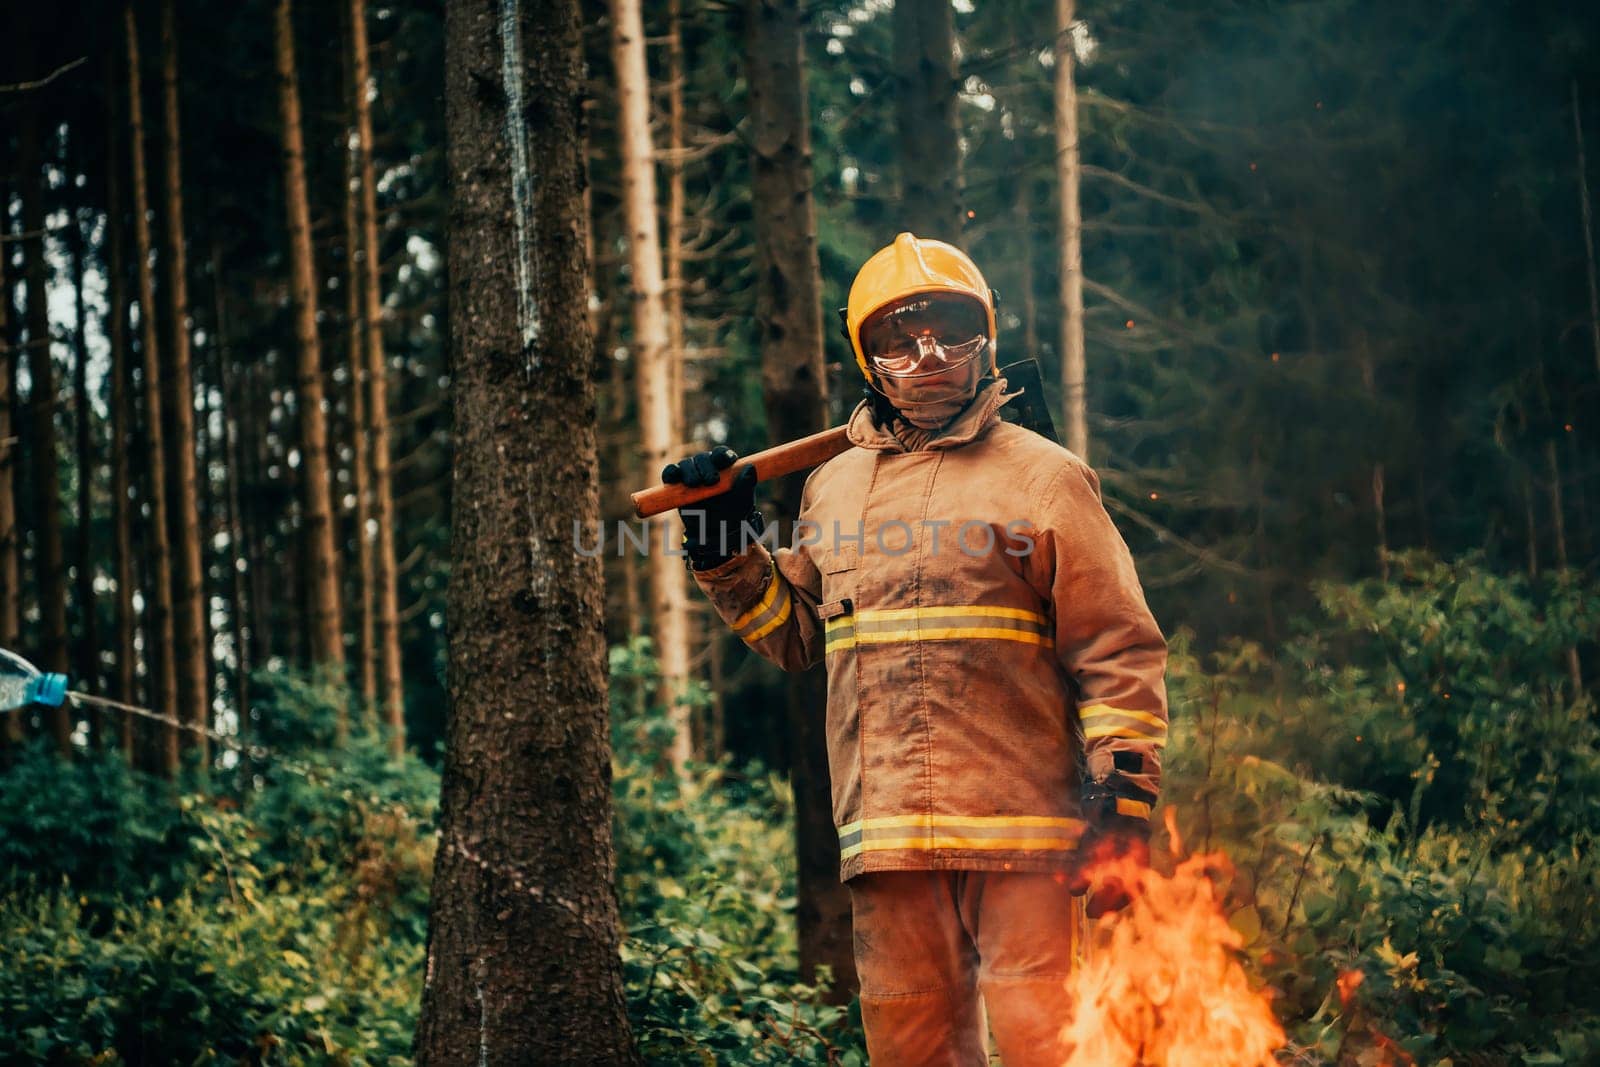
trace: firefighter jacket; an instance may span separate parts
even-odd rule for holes
[[[946,869],[1048,871],[1067,869],[1083,828],[1078,801],[1083,772],[1098,780],[1116,770],[1154,796],[1167,729],[1166,642],[1146,603],[1130,552],[1103,506],[1097,474],[1071,451],[998,417],[1006,383],[999,378],[940,431],[874,424],[865,401],[855,409],[846,431],[854,447],[815,469],[807,479],[792,546],[772,552],[762,543],[694,577],[721,616],[752,649],[784,670],[802,670],[824,660],[827,674],[826,736],[843,880],[874,870]],[[1124,801],[1122,811],[1148,817],[1148,806]]]

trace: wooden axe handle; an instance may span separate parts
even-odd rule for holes
[[[631,494],[636,516],[645,518],[690,505],[726,491],[736,476],[747,467],[755,466],[758,481],[765,481],[814,467],[852,448],[846,434],[847,427],[843,425],[769,448],[739,460],[722,472],[717,482],[707,486],[690,488],[680,484],[663,484]]]

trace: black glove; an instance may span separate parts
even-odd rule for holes
[[[1091,887],[1091,875],[1097,866],[1124,857],[1132,858],[1140,867],[1148,864],[1150,831],[1148,813],[1156,798],[1115,772],[1105,778],[1084,784],[1081,795],[1081,808],[1086,827],[1078,848],[1078,865],[1070,891],[1077,895],[1091,893],[1085,910],[1091,919],[1131,904],[1131,888],[1118,877],[1099,877]],[[1119,810],[1118,800],[1126,802],[1124,808],[1140,804],[1145,814],[1137,815]]]
[[[685,527],[683,547],[693,570],[710,569],[744,552],[765,529],[764,516],[753,504],[757,478],[755,467],[743,469],[724,492],[678,510]],[[736,463],[739,455],[725,445],[666,465],[662,472],[662,483],[698,487],[716,484],[722,471]]]

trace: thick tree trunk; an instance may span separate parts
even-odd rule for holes
[[[380,282],[381,257],[377,234],[377,217],[370,101],[366,88],[370,79],[364,0],[350,0],[356,93],[357,148],[361,185],[366,353],[374,526],[374,584],[376,600],[376,639],[381,658],[379,688],[391,752],[397,757],[404,751],[406,733],[398,599],[399,576],[396,543],[396,519],[391,468],[387,362],[384,355]]]
[[[309,608],[309,653],[312,663],[343,682],[344,655],[329,472],[320,345],[317,326],[317,302],[306,183],[304,151],[290,0],[279,0],[275,6],[275,49],[283,149],[285,194],[291,258],[291,293],[294,310],[297,357],[296,387],[303,516],[304,577]],[[339,730],[341,737],[347,728],[345,708],[340,703]]]
[[[1075,54],[1071,30],[1075,18],[1074,0],[1057,0],[1054,78],[1057,183],[1059,196],[1060,242],[1059,280],[1061,312],[1062,386],[1065,446],[1087,462],[1090,458],[1087,418],[1081,225],[1079,130],[1075,82]]]
[[[643,469],[657,476],[681,444],[674,436],[671,359],[656,208],[656,187],[649,117],[649,88],[640,0],[612,0],[612,40],[619,101],[618,123],[633,302],[633,346]],[[690,760],[690,708],[682,700],[689,669],[687,577],[682,559],[654,545],[648,559],[651,625],[662,676],[657,700],[667,708],[674,730],[669,758],[680,772]],[[664,518],[664,544],[675,548],[681,539],[681,525],[675,513]]]
[[[799,0],[745,0],[744,57],[749,94],[752,194],[756,239],[757,318],[761,334],[763,401],[771,441],[793,440],[826,428],[827,406],[821,310],[821,281],[812,185],[812,167]],[[826,675],[819,666],[795,679],[789,687],[787,725],[797,811],[796,834],[799,880],[798,921],[802,972],[809,976],[820,963],[833,969],[835,1002],[846,1003],[856,990],[849,895],[838,879],[838,835],[833,823],[827,757],[821,711],[826,702]],[[805,479],[797,474],[784,481],[776,510],[781,539],[788,544]]]
[[[41,165],[42,130],[37,101],[25,104],[18,130],[17,174],[19,185],[26,293],[26,359],[30,379],[29,422],[34,499],[35,561],[40,612],[39,665],[45,669],[65,673],[69,669],[66,587],[59,494],[58,456],[55,421],[57,398],[46,297],[48,272],[44,254],[44,176]],[[72,724],[70,708],[64,704],[47,715],[61,755],[70,757]]]
[[[897,227],[924,236],[960,244],[963,219],[960,148],[956,117],[957,78],[954,51],[953,9],[949,0],[903,0],[893,8],[894,68],[896,83],[896,156],[899,166],[901,199]]]
[[[14,494],[16,458],[19,454],[18,428],[13,419],[15,396],[15,351],[12,346],[10,317],[11,291],[5,277],[9,256],[0,241],[0,647],[15,649],[19,644],[21,621],[19,546],[16,499]],[[0,730],[0,743],[12,745],[21,741],[24,735],[21,712],[4,714]],[[0,204],[9,204],[9,189],[0,182]],[[4,237],[8,228],[6,218],[0,216],[0,238]]]
[[[421,1067],[478,1063],[637,1064],[627,1022],[619,959],[619,917],[614,893],[602,576],[599,560],[578,555],[572,531],[599,520],[590,336],[586,324],[579,123],[582,88],[578,6],[571,0],[542,0],[523,13],[516,0],[462,0],[447,7],[445,70],[450,189],[449,314],[456,436],[450,598],[450,707],[423,1002],[416,1047]]]
[[[151,514],[148,533],[151,573],[149,592],[146,656],[151,658],[150,706],[170,718],[178,717],[178,692],[172,596],[173,584],[166,487],[161,472],[165,469],[162,408],[161,363],[157,339],[153,272],[150,264],[152,242],[148,217],[149,198],[145,164],[140,62],[133,4],[123,9],[129,69],[129,97],[136,257],[142,343],[143,390],[145,402],[144,437],[148,448],[147,481]],[[176,727],[159,726],[153,764],[170,777],[176,775],[179,765],[179,739]]]
[[[165,141],[166,241],[167,292],[172,331],[164,400],[168,403],[173,431],[168,470],[173,539],[174,625],[180,715],[184,723],[200,728],[210,725],[209,650],[201,553],[193,387],[190,342],[177,77],[177,45],[174,0],[163,0],[161,14],[162,84]],[[209,741],[203,733],[187,729],[181,738],[184,748],[193,748],[201,768],[209,765]]]

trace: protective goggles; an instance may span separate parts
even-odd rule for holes
[[[947,294],[929,294],[912,297],[875,312],[864,321],[860,330],[861,344],[870,366],[878,373],[895,378],[915,378],[945,373],[965,366],[985,351],[989,344],[987,310],[975,299]]]

